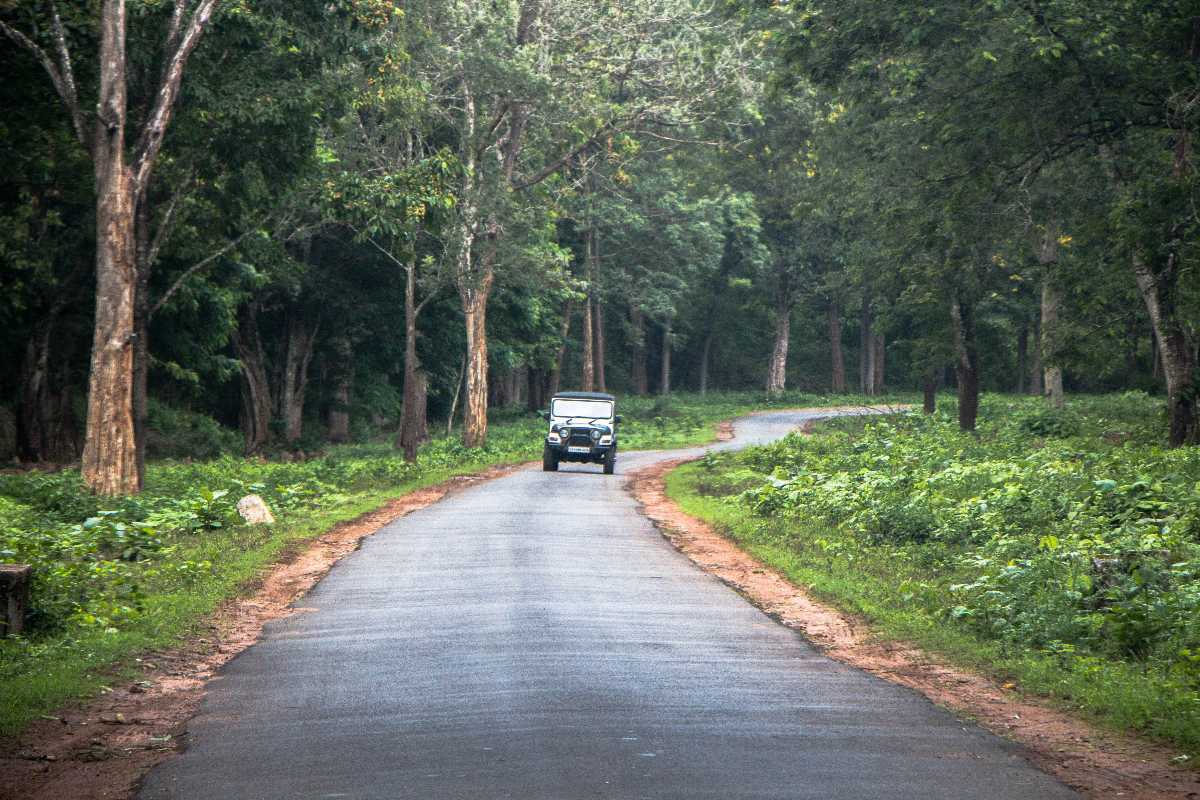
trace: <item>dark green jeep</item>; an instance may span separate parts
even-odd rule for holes
[[[542,411],[542,417],[551,423],[544,445],[543,471],[556,471],[561,461],[603,464],[605,474],[614,474],[617,446],[616,425],[622,418],[615,414],[615,397],[610,394],[594,392],[560,392],[551,399],[549,411]]]

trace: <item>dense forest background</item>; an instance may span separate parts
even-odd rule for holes
[[[206,457],[234,447],[252,453],[319,449],[323,443],[389,436],[411,459],[435,420],[453,419],[469,448],[485,443],[489,407],[539,408],[558,387],[641,394],[752,388],[845,392],[957,389],[960,426],[974,428],[980,390],[1042,394],[1059,404],[1064,391],[1143,390],[1164,396],[1163,440],[1178,446],[1197,442],[1197,182],[1193,148],[1200,115],[1200,8],[1195,3],[1059,0],[894,3],[859,0],[742,3],[671,0],[477,2],[114,0],[81,4],[15,0],[0,3],[0,160],[0,459],[81,464],[88,485],[106,495],[137,491],[146,455]]]

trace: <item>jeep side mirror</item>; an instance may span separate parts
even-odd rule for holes
[[[619,423],[623,422],[623,416],[618,414],[614,418],[614,422]]]

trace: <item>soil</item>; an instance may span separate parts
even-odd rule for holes
[[[1145,800],[1200,798],[1200,773],[1171,762],[1178,752],[1132,735],[1103,730],[1021,694],[1018,687],[952,667],[928,653],[905,643],[881,640],[867,623],[814,600],[805,591],[746,553],[707,524],[682,512],[665,494],[664,477],[683,460],[659,463],[631,474],[629,485],[649,518],[654,521],[664,536],[701,568],[719,578],[780,623],[798,631],[830,657],[918,691],[933,702],[974,720],[988,730],[1021,744],[1032,763],[1090,798]]]
[[[307,610],[293,604],[305,595],[341,558],[359,548],[361,540],[402,516],[434,503],[460,488],[512,473],[529,465],[494,468],[478,475],[458,477],[395,499],[378,509],[336,526],[316,539],[298,545],[262,576],[259,585],[247,596],[228,602],[200,627],[201,632],[176,649],[145,655],[136,662],[142,673],[134,680],[116,681],[101,696],[33,723],[17,740],[0,744],[0,800],[117,800],[131,797],[145,773],[180,749],[187,721],[195,714],[204,695],[205,685],[217,669],[257,641],[265,622]]]

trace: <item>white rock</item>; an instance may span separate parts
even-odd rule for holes
[[[256,494],[251,494],[240,499],[237,504],[237,511],[245,522],[252,525],[257,524],[273,524],[275,519],[269,508],[261,497]]]

